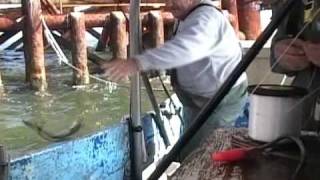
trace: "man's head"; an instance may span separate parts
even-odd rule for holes
[[[166,5],[171,12],[177,19],[182,20],[184,19],[189,11],[190,10],[198,4],[201,0],[165,0],[166,4]]]

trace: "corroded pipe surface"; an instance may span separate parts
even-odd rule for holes
[[[104,51],[110,39],[110,35],[111,31],[110,21],[107,16],[105,23],[104,27],[103,25],[103,29],[102,31],[99,39],[98,42],[96,49],[96,51]]]
[[[259,35],[261,31],[260,18],[260,13],[259,6],[257,1],[247,0],[238,0],[237,3],[238,11],[239,23],[239,27],[242,32],[244,32],[246,39],[252,40],[257,38]]]
[[[238,15],[237,4],[237,0],[222,0],[221,3],[222,9],[224,9],[228,10],[228,12],[232,15],[232,19],[230,21],[236,33],[238,33],[239,29]]]
[[[70,14],[71,24],[71,38],[73,43],[72,44],[72,62],[73,64],[77,69],[73,71],[73,83],[76,85],[82,85],[89,84],[89,74],[87,64],[87,48],[85,36],[86,31],[85,22],[85,18],[83,14],[79,12],[75,12]]]
[[[44,60],[43,32],[42,22],[40,18],[41,16],[41,5],[39,0],[25,0],[24,8],[25,16],[24,26],[25,46],[25,52],[28,51],[28,58],[30,58],[25,61],[29,61],[30,64],[28,64],[29,68],[25,76],[29,76],[32,88],[39,91],[45,91],[47,87],[45,71]]]
[[[163,20],[161,15],[159,11],[151,11],[148,15],[148,22],[147,27],[149,32],[150,38],[150,47],[158,47],[162,44],[164,43],[164,31]]]
[[[113,53],[113,57],[116,58],[126,58],[127,56],[128,35],[126,28],[126,19],[122,12],[117,11],[119,12],[115,12],[111,13],[110,19],[111,35],[110,37],[111,49]]]
[[[68,19],[68,15],[44,15],[44,18],[47,24],[50,29],[65,29],[70,28],[70,20]],[[107,14],[85,14],[85,22],[86,28],[99,27],[103,27],[110,14],[109,13]],[[18,23],[14,20],[8,17],[4,16],[0,16],[0,31],[4,31],[21,30],[22,28],[22,23]],[[164,23],[172,23],[174,22],[174,18],[172,14],[168,12],[163,12],[161,13]],[[146,24],[148,20],[147,13],[142,13],[143,19],[143,24]]]

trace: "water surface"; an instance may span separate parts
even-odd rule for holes
[[[47,130],[51,132],[58,132],[68,127],[76,120],[83,119],[83,125],[79,131],[71,137],[74,138],[81,137],[100,130],[112,125],[121,120],[121,118],[129,112],[129,84],[121,84],[116,86],[112,86],[97,82],[91,79],[91,84],[84,88],[72,88],[72,71],[69,67],[57,64],[57,57],[52,51],[46,51],[45,57],[48,88],[47,94],[43,96],[36,92],[31,90],[25,82],[25,66],[23,52],[19,51],[7,51],[0,51],[0,70],[5,90],[5,94],[1,96],[0,103],[0,144],[4,145],[9,149],[11,154],[17,155],[41,148],[45,148],[48,144],[52,143],[40,137],[36,131],[26,126],[21,120],[29,121],[43,126]],[[145,112],[151,109],[145,90],[142,90],[142,111]],[[163,91],[155,91],[159,101],[165,98]],[[157,82],[154,83],[159,87]]]

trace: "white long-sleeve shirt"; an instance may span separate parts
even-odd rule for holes
[[[224,15],[218,10],[209,6],[201,6],[196,9],[187,16],[185,20],[180,21],[176,34],[172,39],[165,42],[161,47],[145,51],[143,54],[135,56],[141,69],[144,71],[154,69],[158,70],[176,68],[178,81],[180,88],[190,93],[210,97],[214,95],[219,87],[224,81],[241,59],[242,55],[241,49],[238,40],[232,27]],[[236,83],[236,85],[246,80],[246,76],[244,73]],[[203,3],[212,3],[209,1],[203,1]]]

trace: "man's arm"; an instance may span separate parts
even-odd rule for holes
[[[237,42],[237,38],[231,26],[221,13],[211,7],[201,7],[201,11],[205,8],[211,8],[203,12],[193,14],[192,18],[185,22],[185,28],[182,28],[178,35],[175,36],[173,40],[165,42],[163,46],[149,50],[148,50],[141,55],[136,56],[127,60],[117,59],[102,65],[102,69],[104,69],[105,73],[111,80],[118,81],[124,79],[128,76],[130,76],[139,71],[145,71],[155,69],[159,70],[164,69],[168,69],[189,64],[199,60],[212,54],[218,54],[221,56],[229,56],[233,53],[237,53],[237,49],[241,52],[240,46]],[[220,44],[223,38],[224,45],[228,45],[229,49],[224,48],[222,53]],[[223,34],[227,32],[229,33],[227,35]]]
[[[205,57],[212,54],[223,37],[221,37],[221,32],[225,22],[224,16],[220,12],[215,9],[211,7],[202,7],[198,9],[186,19],[177,35],[171,40],[165,42],[161,47],[148,50],[143,53],[143,54],[135,56],[135,58],[139,64],[142,70],[159,69],[168,69],[185,65],[190,64]]]

